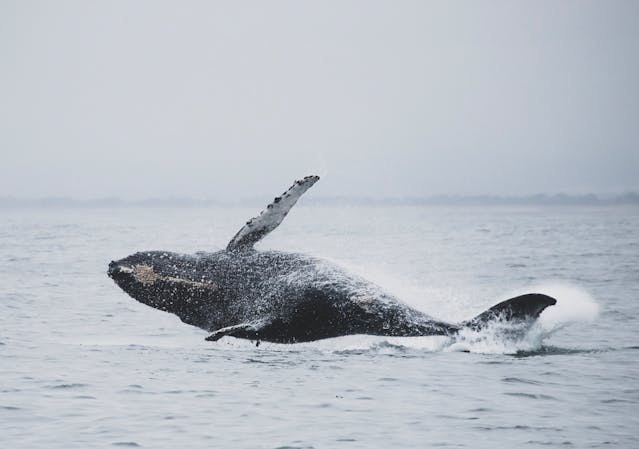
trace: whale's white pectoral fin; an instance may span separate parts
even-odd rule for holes
[[[283,220],[300,197],[305,192],[319,180],[319,176],[308,176],[301,180],[297,180],[282,196],[276,197],[270,205],[257,216],[248,221],[244,227],[240,229],[227,246],[227,250],[231,251],[236,250],[249,249],[262,238],[277,227]]]
[[[210,341],[216,341],[225,336],[232,336],[240,338],[257,339],[259,338],[259,332],[264,328],[267,323],[265,319],[257,321],[230,326],[218,329],[211,333],[205,340]]]

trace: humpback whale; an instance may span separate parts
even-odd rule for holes
[[[142,251],[108,264],[108,274],[121,289],[141,303],[176,315],[185,323],[207,330],[210,334],[205,340],[215,341],[225,336],[261,341],[288,343],[304,342],[353,334],[396,336],[456,335],[464,328],[479,330],[496,321],[525,326],[532,324],[544,309],[556,303],[555,299],[539,293],[526,294],[499,303],[476,317],[460,323],[449,323],[435,319],[423,312],[409,306],[372,283],[324,260],[307,255],[274,251],[258,251],[253,247],[266,235],[277,228],[301,196],[320,179],[316,176],[308,176],[298,181],[242,227],[223,250],[189,255],[165,251]]]

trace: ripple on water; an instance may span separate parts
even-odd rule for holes
[[[479,417],[475,416],[452,415],[449,414],[437,414],[439,415],[434,415],[438,418],[449,420],[470,421],[479,419]]]
[[[88,384],[78,383],[70,383],[68,384],[61,384],[49,386],[48,388],[55,389],[67,389],[82,388],[90,386]]]
[[[559,444],[563,446],[573,446],[573,443],[570,441],[564,441],[560,443],[553,441],[530,440],[529,440],[524,444],[539,446],[537,445],[546,446],[556,446]]]
[[[515,377],[506,377],[502,379],[502,382],[509,383],[518,383],[536,385],[541,385],[541,382],[536,381],[528,379],[521,378]]]
[[[312,446],[279,446],[274,449],[314,449],[314,447]]]
[[[540,394],[536,394],[520,392],[505,392],[504,395],[516,397],[520,397],[534,399],[539,400],[537,399],[546,400],[558,400],[554,397],[549,395]]]
[[[141,388],[127,388],[122,390],[118,391],[119,394],[131,394],[148,395],[152,395],[156,394],[155,392],[151,391],[146,391]]]
[[[600,403],[606,404],[625,403],[635,403],[637,402],[632,400],[621,398],[611,398],[607,399],[604,399],[600,400]]]
[[[570,355],[585,354],[605,352],[607,350],[597,349],[585,349],[567,348],[563,348],[552,346],[543,346],[539,348],[531,351],[517,351],[513,357],[520,358],[539,356],[562,355]]]
[[[564,430],[556,427],[540,426],[515,425],[514,425],[512,426],[475,426],[474,428],[478,430],[484,430],[488,431],[497,430],[525,430],[544,431],[561,432]]]
[[[195,395],[196,398],[199,398],[214,397],[218,396],[218,393],[216,391],[208,390],[204,390]]]

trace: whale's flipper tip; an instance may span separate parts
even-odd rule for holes
[[[264,328],[267,323],[266,319],[253,322],[243,323],[215,330],[209,336],[204,339],[207,341],[216,341],[225,336],[232,336],[238,338],[250,339],[259,341],[260,333]]]
[[[321,178],[316,175],[309,175],[300,180],[296,180],[292,186],[280,196],[277,197],[257,216],[248,221],[245,226],[240,229],[227,246],[227,250],[232,251],[249,249],[266,235],[276,228],[280,224],[297,201],[302,195]]]
[[[528,321],[537,319],[542,312],[548,307],[556,304],[556,299],[546,295],[537,293],[531,293],[512,298],[502,302],[492,307],[469,321],[462,323],[463,327],[468,327],[475,330],[480,330],[489,322],[497,320],[512,322]]]

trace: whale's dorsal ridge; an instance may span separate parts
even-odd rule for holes
[[[253,245],[277,227],[283,220],[300,197],[304,193],[319,180],[319,176],[311,175],[297,181],[285,192],[280,196],[276,197],[260,214],[247,222],[230,241],[226,249],[230,251],[244,250],[251,249]]]

